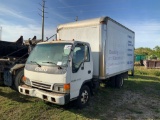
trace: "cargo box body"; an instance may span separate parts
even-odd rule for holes
[[[95,78],[104,79],[126,72],[130,70],[133,70],[134,64],[134,41],[135,35],[133,31],[125,27],[119,23],[108,17],[100,17],[102,18],[91,19],[89,20],[79,21],[71,23],[59,25],[57,31],[57,38],[63,40],[74,40],[87,42],[89,43],[91,47],[93,60],[94,64],[93,69],[93,77]]]

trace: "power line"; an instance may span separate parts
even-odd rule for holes
[[[76,16],[75,21],[78,21],[78,16]]]

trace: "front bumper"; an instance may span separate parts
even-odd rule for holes
[[[60,105],[62,105],[67,104],[70,100],[70,94],[64,94],[49,92],[35,88],[30,87],[26,85],[22,85],[20,86],[19,87],[19,92],[22,94],[26,95],[40,98],[46,101]]]

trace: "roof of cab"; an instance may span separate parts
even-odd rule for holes
[[[72,43],[70,44],[77,43],[82,43],[82,42],[82,41],[68,40],[56,40],[54,41],[44,42],[36,43],[39,44],[47,44],[60,43]],[[89,44],[87,42],[83,42],[84,43]]]
[[[39,44],[47,44],[60,43],[73,43],[75,41],[71,40],[56,40],[54,41],[43,42],[37,43]]]

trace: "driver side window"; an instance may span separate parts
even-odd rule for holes
[[[88,55],[89,50],[88,52],[88,46],[87,46],[83,44],[77,44],[74,49],[73,55],[72,66],[72,72],[75,73],[78,71],[81,65],[84,61],[85,59],[88,63],[89,57],[89,53]]]

